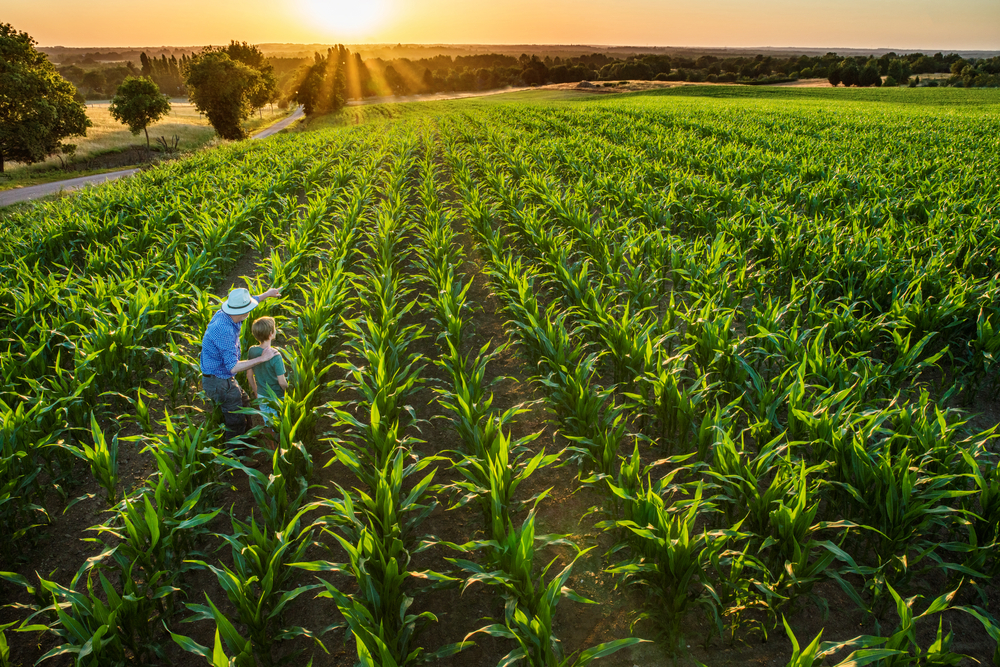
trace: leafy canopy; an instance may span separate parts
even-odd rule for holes
[[[63,138],[85,134],[90,124],[84,105],[74,99],[75,88],[58,73],[47,57],[34,48],[36,41],[25,32],[17,31],[9,24],[3,22],[0,26],[0,173],[6,159],[29,164],[41,161],[60,150],[67,150],[72,147],[61,144]]]

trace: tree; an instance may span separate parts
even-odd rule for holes
[[[895,80],[899,85],[905,85],[908,81],[911,71],[908,61],[896,58],[890,61],[888,65],[887,74]]]
[[[845,87],[855,86],[859,84],[860,72],[855,61],[851,60],[846,60],[841,64],[840,71],[840,78]]]
[[[83,86],[96,93],[102,93],[107,83],[104,74],[99,70],[92,70],[86,72],[83,76],[81,82]]]
[[[344,46],[329,49],[325,57],[316,52],[314,62],[305,69],[293,94],[293,99],[303,106],[306,116],[336,112],[345,107],[347,96],[347,68],[352,55]]]
[[[274,74],[274,68],[257,46],[242,42],[237,42],[233,40],[225,50],[232,60],[241,62],[259,72],[261,79],[261,84],[256,93],[252,96],[251,103],[254,109],[261,109],[275,98],[277,93],[277,80]]]
[[[294,93],[292,99],[303,106],[305,115],[310,116],[316,114],[321,105],[320,98],[326,67],[326,60],[317,52],[314,56],[314,62],[306,68]]]
[[[253,113],[256,93],[263,84],[261,74],[253,68],[239,61],[233,60],[224,50],[207,49],[191,59],[188,67],[186,83],[190,92],[190,98],[197,110],[205,114],[218,135],[225,139],[245,139],[247,134],[241,123]]]
[[[360,53],[355,53],[348,59],[347,74],[348,97],[358,99],[372,95],[371,75]]]
[[[938,63],[932,58],[921,54],[913,63],[911,67],[912,72],[918,74],[929,73],[933,73],[938,71],[940,67]]]
[[[328,51],[327,88],[327,112],[333,112],[341,110],[347,104],[347,73],[348,63],[351,53],[342,44]]]
[[[873,59],[867,63],[861,70],[858,76],[857,85],[863,87],[878,87],[882,84],[877,65]]]
[[[383,75],[387,84],[394,95],[405,95],[408,91],[406,83],[402,76],[392,65],[388,65],[384,70]]]
[[[10,24],[2,23],[0,27],[0,174],[4,169],[4,162],[10,160],[29,164],[41,161],[60,150],[71,150],[60,142],[68,136],[85,135],[90,124],[84,105],[74,100],[75,88],[59,74],[47,57],[34,48],[36,42],[27,33],[16,31]]]
[[[147,127],[169,113],[171,107],[167,96],[161,93],[156,83],[150,78],[128,76],[117,89],[116,93],[109,106],[109,113],[118,121],[128,126],[132,134],[136,135],[141,131],[145,132],[148,150],[150,143]]]

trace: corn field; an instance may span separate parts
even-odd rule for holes
[[[0,665],[46,665],[505,665],[556,666],[660,664],[1000,665],[1000,458],[998,446],[1000,359],[1000,98],[992,91],[753,91],[688,88],[583,101],[481,100],[364,109],[356,125],[219,148],[103,188],[4,214],[0,259]],[[290,384],[270,437],[255,429],[256,464],[224,438],[221,416],[200,392],[200,337],[229,288],[282,291],[251,313],[275,317]],[[256,344],[246,326],[241,350]]]

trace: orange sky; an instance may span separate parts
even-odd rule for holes
[[[29,33],[43,46],[190,46],[225,43],[232,39],[261,43],[276,42],[554,44],[841,47],[946,50],[1000,50],[1000,0],[687,0],[513,0],[484,3],[459,0],[184,0],[138,3],[121,0],[0,0],[0,20]]]

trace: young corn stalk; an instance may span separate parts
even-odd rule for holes
[[[94,478],[106,493],[106,500],[109,506],[114,506],[117,500],[118,490],[118,436],[114,435],[109,443],[94,414],[91,413],[91,431],[93,442],[93,446],[80,442],[80,449],[69,447],[70,451],[80,458],[89,462]]]

